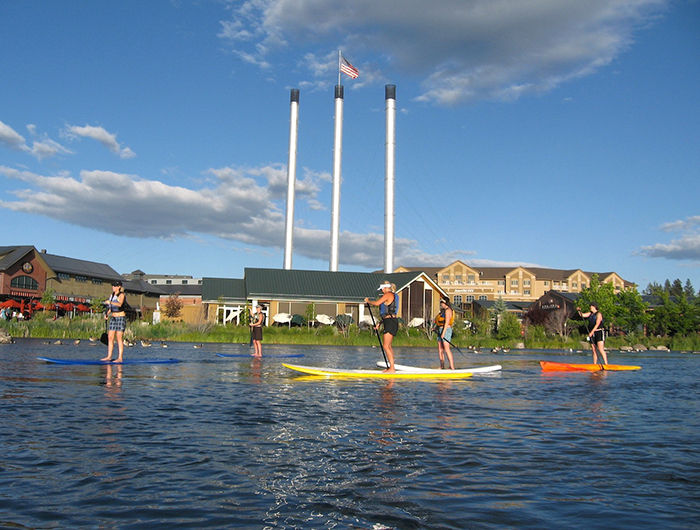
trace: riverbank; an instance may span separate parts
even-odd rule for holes
[[[177,322],[162,322],[155,325],[139,321],[128,324],[125,339],[130,342],[145,341],[193,342],[198,343],[236,343],[247,344],[251,338],[248,326],[225,326],[208,323],[193,325]],[[37,313],[33,319],[26,321],[0,321],[0,328],[14,338],[39,338],[59,340],[97,340],[105,330],[105,322],[101,316],[90,315],[53,320],[49,314]],[[376,346],[379,342],[377,336],[372,329],[361,329],[351,324],[346,330],[340,330],[334,326],[324,326],[315,328],[299,327],[273,326],[264,328],[264,344],[351,346]],[[497,349],[501,351],[520,348],[576,350],[589,349],[588,345],[581,336],[574,334],[566,338],[557,336],[525,336],[519,339],[501,340],[489,336],[477,335],[465,330],[456,330],[451,342],[462,350],[477,349]],[[657,350],[700,351],[700,335],[687,337],[651,337],[631,336],[609,337],[605,345],[612,350],[642,351],[648,349]],[[394,340],[396,347],[435,347],[435,336],[421,328],[410,328],[402,327]]]

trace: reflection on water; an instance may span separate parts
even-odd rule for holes
[[[0,442],[0,526],[50,527],[142,527],[150,525],[194,527],[375,528],[625,527],[644,528],[688,528],[696,526],[698,474],[696,465],[698,358],[679,354],[612,355],[621,363],[643,365],[642,371],[542,374],[537,360],[567,360],[562,352],[458,357],[460,366],[503,364],[502,374],[459,381],[341,380],[295,375],[281,366],[282,359],[220,358],[213,353],[247,353],[247,345],[212,345],[170,344],[166,355],[186,362],[170,365],[59,366],[36,361],[36,355],[82,359],[96,354],[87,347],[47,344],[29,340],[0,347]],[[265,346],[265,353],[306,353],[300,364],[356,368],[371,368],[381,354],[378,349],[283,346]],[[401,364],[435,365],[433,350],[397,350]],[[154,357],[153,353],[136,347],[128,350],[129,357]]]

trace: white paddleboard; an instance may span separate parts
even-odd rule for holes
[[[451,370],[417,367],[405,365],[395,364],[395,370],[399,372],[416,373],[439,373]],[[471,367],[457,370],[455,371],[468,372],[474,374],[495,372],[502,369],[502,365],[490,365],[492,366]],[[387,368],[385,361],[381,360],[376,363],[377,367],[382,368]]]

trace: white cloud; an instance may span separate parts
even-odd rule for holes
[[[505,0],[443,0],[426,5],[425,0],[402,0],[398,9],[396,3],[361,0],[340,4],[326,0],[250,0],[230,3],[231,19],[223,21],[219,37],[229,43],[233,51],[248,62],[269,68],[277,53],[293,45],[314,82],[331,77],[336,70],[338,35],[343,35],[342,48],[350,53],[349,58],[362,74],[353,84],[370,82],[395,68],[411,72],[423,79],[423,91],[418,99],[447,105],[480,99],[512,100],[527,94],[550,90],[571,79],[589,74],[610,63],[630,45],[633,32],[666,7],[669,0],[548,0],[513,1]],[[326,55],[316,56],[308,51],[320,45],[329,51]]]
[[[25,138],[8,125],[0,121],[0,144],[4,144],[10,148],[28,153],[36,158],[40,160],[51,157],[59,153],[66,154],[71,154],[71,152],[59,143],[46,137],[38,141],[34,141],[30,147],[27,143]],[[26,126],[31,135],[36,135],[36,125],[30,124]]]
[[[22,150],[28,150],[25,138],[14,130],[13,128],[1,121],[0,122],[0,142],[13,149]]]
[[[109,132],[102,127],[89,125],[79,126],[72,125],[66,127],[65,134],[70,137],[82,137],[94,139],[100,143],[112,152],[116,154],[123,159],[129,159],[136,156],[134,152],[128,147],[122,148],[116,139],[116,135]]]
[[[690,230],[700,228],[700,215],[698,216],[691,216],[684,220],[679,220],[667,223],[661,225],[661,230],[669,232],[677,231]]]
[[[672,260],[684,260],[700,263],[700,216],[692,216],[683,220],[679,220],[662,224],[660,229],[666,232],[681,232],[680,236],[668,243],[657,243],[652,245],[640,247],[636,254],[654,258],[664,258]]]
[[[45,176],[0,165],[0,174],[26,183],[28,188],[13,192],[17,201],[0,201],[0,207],[47,217],[52,219],[109,233],[138,238],[177,238],[204,234],[266,248],[283,249],[285,224],[279,188],[282,175],[286,180],[286,170],[281,165],[243,169],[227,167],[207,170],[211,178],[207,186],[193,189],[170,185],[160,181],[143,179],[136,176],[108,171],[82,171],[78,179],[66,174]],[[340,263],[377,269],[381,265],[384,253],[384,235],[379,233],[359,234],[345,231],[340,234]],[[441,255],[429,254],[420,250],[416,241],[398,238],[395,242],[395,263],[416,265],[445,264],[467,255],[469,251],[456,251]],[[294,254],[326,261],[330,251],[329,231],[296,226],[294,233]],[[327,180],[327,175],[306,172],[298,191],[312,201],[316,201],[319,180]]]

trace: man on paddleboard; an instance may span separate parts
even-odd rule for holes
[[[390,367],[383,371],[390,373],[395,372],[395,367],[393,350],[392,346],[393,338],[398,331],[398,297],[395,284],[385,281],[378,287],[382,294],[377,300],[371,301],[367,298],[364,299],[365,303],[370,305],[379,306],[381,319],[384,330],[382,344]],[[378,329],[379,323],[374,328]]]
[[[603,326],[604,322],[603,317],[596,304],[590,303],[590,311],[583,313],[579,308],[578,312],[581,317],[588,319],[587,328],[589,330],[588,339],[590,341],[593,355],[593,363],[597,365],[597,353],[599,353],[604,365],[608,364],[607,356],[604,347],[605,334],[606,332]]]

